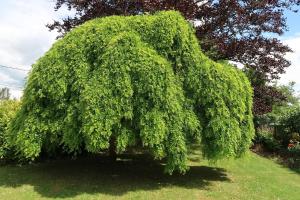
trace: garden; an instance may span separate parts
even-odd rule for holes
[[[190,19],[192,8],[202,8],[200,4],[178,4],[176,9],[158,9],[159,3],[136,3],[123,5],[116,3],[116,10],[108,14],[108,7],[97,16],[93,10],[96,6],[83,1],[57,1],[56,11],[66,4],[70,10],[74,7],[77,16],[47,25],[50,30],[58,29],[61,35],[47,52],[34,63],[27,77],[22,99],[9,99],[9,90],[5,89],[6,96],[0,94],[0,199],[187,199],[297,199],[300,195],[300,101],[294,82],[284,85],[276,83],[278,73],[288,64],[283,56],[289,50],[275,40],[262,42],[264,52],[251,52],[265,58],[253,59],[245,56],[249,51],[246,46],[240,49],[243,53],[224,46],[228,41],[214,40],[220,29],[212,31],[210,36],[203,36],[210,31],[209,26],[195,27]],[[294,5],[294,1],[284,4],[272,3],[273,12],[277,12],[276,7],[280,6],[290,10]],[[247,33],[241,33],[234,40],[245,39],[240,45],[245,43]],[[277,45],[277,58],[273,59],[271,49]],[[211,8],[220,9],[220,5],[209,1]],[[250,6],[258,9],[256,4],[244,6],[239,5],[246,10]],[[267,28],[262,24],[256,24],[262,31]],[[242,63],[244,67],[238,67],[233,60]],[[229,29],[235,32],[238,26],[233,28],[228,24]],[[238,10],[235,3],[231,8]],[[222,29],[220,33],[225,33],[227,29]]]

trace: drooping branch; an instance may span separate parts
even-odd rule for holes
[[[277,39],[267,36],[271,34],[280,35],[284,33],[287,29],[287,24],[284,15],[285,10],[289,10],[294,11],[300,4],[300,0],[242,0],[183,0],[179,1],[175,0],[57,0],[55,9],[57,10],[64,6],[76,11],[75,16],[66,18],[61,21],[55,21],[51,24],[47,24],[50,30],[57,30],[62,35],[86,21],[94,18],[115,15],[135,15],[145,13],[153,13],[160,10],[179,10],[185,18],[191,21],[197,21],[197,36],[206,55],[215,60],[223,59],[236,61],[265,75],[260,77],[267,83],[279,77],[291,63],[284,58],[286,53],[291,52],[290,48]],[[266,107],[265,112],[271,109],[272,105],[267,102],[263,98],[255,100],[262,103]],[[252,83],[253,87],[256,87],[255,92],[259,91],[261,87]],[[276,96],[269,96],[266,98],[271,98],[276,99]],[[254,95],[257,98],[261,95]],[[266,94],[271,95],[274,93],[267,93]],[[261,90],[260,93],[265,93]],[[256,110],[262,110],[258,108]]]

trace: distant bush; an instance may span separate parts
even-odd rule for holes
[[[0,159],[9,158],[7,157],[11,158],[12,154],[11,147],[9,140],[8,129],[10,123],[13,117],[14,117],[20,106],[20,102],[15,100],[1,100],[0,103]]]
[[[295,91],[294,88],[295,83],[292,82],[287,85],[276,86],[278,90],[283,93],[286,98],[285,101],[276,103],[273,107],[272,112],[259,116],[255,116],[255,120],[256,132],[254,143],[254,150],[262,151],[261,150],[270,152],[275,153],[281,157],[282,163],[292,168],[300,168],[300,100]]]
[[[278,147],[282,146],[281,147],[286,150],[289,144],[293,144],[299,142],[300,142],[300,107],[296,106],[281,108],[281,112],[275,113],[270,113],[259,118],[259,125],[256,130],[255,143],[259,143],[262,144],[270,150],[275,151],[276,149],[279,150]],[[279,146],[276,144],[280,144]]]
[[[274,152],[280,150],[282,147],[281,143],[274,137],[274,133],[273,133],[272,129],[266,128],[261,128],[256,131],[256,133],[255,142],[261,144],[269,151]]]
[[[295,107],[295,108],[286,113],[281,117],[280,122],[279,124],[275,126],[276,130],[276,137],[281,140],[286,145],[292,142],[300,142],[300,107]]]
[[[268,148],[270,147],[270,143],[279,143],[281,147],[281,150],[286,151],[289,144],[293,144],[300,141],[300,100],[296,93],[294,88],[295,84],[294,82],[290,82],[289,84],[285,85],[276,86],[276,89],[282,93],[286,98],[283,102],[278,102],[272,107],[272,112],[259,116],[255,116],[256,136],[255,142],[263,144],[265,146],[269,144]],[[262,134],[262,130],[267,130],[270,134]]]
[[[299,154],[300,152],[300,142],[296,141],[298,142],[290,143],[288,146],[288,150],[292,153]]]

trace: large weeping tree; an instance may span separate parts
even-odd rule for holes
[[[75,10],[75,15],[67,17],[61,21],[55,21],[47,26],[52,30],[56,30],[63,35],[70,30],[90,19],[112,15],[135,15],[143,13],[151,13],[161,10],[179,10],[187,20],[197,21],[196,31],[203,50],[211,59],[216,60],[224,59],[238,62],[243,64],[248,72],[254,91],[254,113],[258,115],[271,111],[272,103],[283,100],[284,96],[273,87],[269,83],[277,79],[285,70],[290,64],[284,57],[286,53],[292,51],[273,35],[280,35],[287,30],[286,20],[283,13],[287,10],[295,10],[300,3],[300,0],[196,0],[90,0],[56,0],[56,11],[65,5],[70,9]]]
[[[155,14],[129,17],[110,17],[95,19],[75,28],[55,43],[49,51],[33,65],[24,93],[22,107],[12,123],[12,140],[17,151],[23,156],[29,159],[35,159],[41,152],[62,147],[66,152],[77,153],[84,151],[95,153],[106,151],[114,147],[118,154],[130,147],[142,147],[152,154],[154,159],[166,159],[166,172],[171,173],[175,170],[182,172],[186,171],[187,149],[190,144],[199,143],[206,159],[215,159],[240,156],[247,150],[253,137],[252,104],[252,91],[249,81],[241,71],[224,62],[216,63],[202,53],[193,28],[179,13],[170,11]]]

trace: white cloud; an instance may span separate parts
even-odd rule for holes
[[[11,78],[8,74],[4,73],[0,73],[0,78],[1,82],[2,80],[6,80],[4,81],[8,83],[15,82],[15,79]]]
[[[0,1],[0,65],[15,67],[29,70],[31,65],[48,50],[55,40],[57,33],[55,32],[49,32],[45,25],[53,21],[53,19],[58,19],[65,15],[66,8],[59,12],[54,12],[54,1],[48,0],[28,0],[24,1],[18,0],[12,0],[8,1]],[[28,72],[22,71],[5,69],[0,67],[0,84],[9,84],[15,86],[23,86]],[[12,88],[11,91],[13,97],[20,97],[22,92],[17,88]]]
[[[291,37],[283,40],[283,42],[293,49],[293,53],[289,53],[286,55],[286,59],[290,61],[291,61],[291,66],[287,69],[285,74],[282,75],[280,81],[278,81],[282,84],[285,84],[291,81],[297,82],[296,83],[295,87],[296,91],[300,92],[300,34],[297,34],[293,37]]]
[[[11,89],[10,92],[10,97],[14,99],[20,99],[22,97],[23,93],[23,91],[21,90]]]

